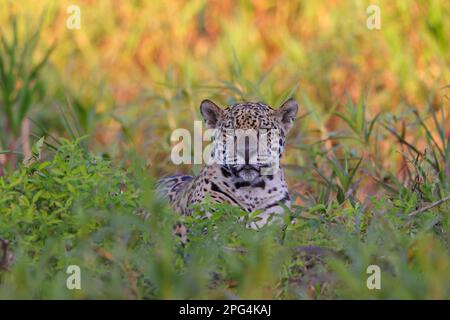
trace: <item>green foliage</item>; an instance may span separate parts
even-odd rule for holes
[[[8,25],[13,30],[8,30],[9,32],[2,30],[0,38],[0,115],[7,121],[4,124],[6,133],[8,128],[16,138],[19,134],[22,122],[27,115],[33,103],[45,96],[45,86],[41,80],[40,75],[50,56],[55,47],[53,46],[46,50],[40,59],[35,58],[40,36],[43,16],[39,24],[33,32],[29,36],[25,37],[19,31],[17,18],[13,17]],[[0,141],[4,146],[6,136],[2,135],[3,141]]]
[[[51,160],[40,160],[43,143],[42,139],[32,148],[35,160],[0,178],[0,236],[9,241],[6,263],[0,273],[0,298],[117,298],[121,299],[162,298],[268,298],[272,299],[325,298],[450,298],[448,269],[450,265],[448,207],[445,203],[430,210],[411,216],[418,200],[415,192],[405,189],[394,199],[371,200],[370,205],[352,201],[332,201],[310,207],[296,206],[286,214],[284,225],[272,224],[255,231],[245,226],[251,218],[239,209],[223,204],[204,203],[196,207],[193,215],[182,219],[153,197],[153,181],[147,177],[139,158],[131,157],[133,164],[127,169],[119,167],[108,160],[90,154],[80,146],[81,139],[72,143],[63,139]],[[368,290],[366,286],[366,268],[373,263],[379,265],[382,271],[382,290]],[[68,265],[80,265],[82,278],[82,290],[67,290],[66,285]],[[172,234],[172,227],[177,220],[183,222],[189,229],[189,242],[184,246]],[[204,211],[214,212],[208,220],[203,216]]]
[[[325,1],[264,3],[216,2],[168,2],[148,1],[93,4],[83,15],[81,30],[66,29],[66,4],[57,2],[23,0],[9,3],[0,14],[0,299],[20,298],[125,299],[181,298],[360,299],[450,298],[449,279],[450,138],[446,110],[449,48],[446,31],[450,30],[444,1],[416,2],[411,8],[400,0],[383,9],[383,29],[376,31],[366,29],[366,5],[347,2],[331,6]],[[245,226],[257,218],[229,205],[206,202],[196,207],[194,216],[180,217],[154,196],[153,179],[176,170],[170,163],[170,133],[177,128],[192,128],[192,120],[199,119],[198,102],[208,97],[223,105],[242,100],[260,100],[277,107],[290,96],[297,96],[301,112],[290,134],[283,160],[294,205],[283,217],[283,223],[252,230]],[[67,266],[78,265],[81,269],[82,290],[67,290]],[[381,268],[381,290],[367,289],[367,266],[374,264]],[[189,241],[185,246],[172,234],[174,224],[181,221],[189,230]],[[30,134],[37,141],[28,151],[29,138],[24,125],[28,116],[33,124]],[[35,20],[47,5],[48,9],[37,24]],[[58,38],[58,51],[50,45]],[[181,19],[172,19],[174,11]],[[213,214],[205,220],[205,211]]]

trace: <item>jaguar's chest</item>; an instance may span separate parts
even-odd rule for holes
[[[285,203],[289,202],[289,194],[282,170],[273,175],[261,176],[251,182],[239,180],[231,176],[224,175],[219,168],[213,167],[209,167],[202,171],[199,180],[194,185],[199,199],[204,197],[210,195],[213,200],[227,202],[231,204],[239,206],[248,212],[252,212],[259,209],[266,210],[281,202]],[[192,199],[195,203],[198,199]]]
[[[234,193],[236,197],[240,200],[244,209],[249,212],[252,212],[259,209],[264,210],[269,206],[275,203],[279,200],[284,198],[287,193],[287,187],[284,183],[284,181],[278,181],[279,183],[275,184],[270,181],[266,180],[261,180],[254,185],[247,186],[235,191]],[[260,186],[265,185],[265,188]]]

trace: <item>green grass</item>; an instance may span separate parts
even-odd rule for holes
[[[153,299],[179,298],[360,299],[450,299],[450,241],[449,237],[450,187],[450,146],[448,104],[449,74],[448,15],[444,1],[419,1],[407,7],[402,0],[382,5],[382,30],[373,31],[366,29],[365,3],[341,2],[240,3],[195,1],[191,3],[149,1],[90,4],[81,1],[82,29],[68,31],[65,25],[66,7],[63,2],[12,1],[0,14],[0,294],[0,299],[90,298]],[[283,161],[294,206],[284,214],[284,225],[269,225],[258,231],[247,229],[239,219],[244,213],[237,208],[205,202],[202,206],[214,206],[214,217],[204,220],[198,209],[193,217],[181,217],[155,197],[153,187],[158,177],[177,172],[198,172],[198,167],[171,165],[169,136],[175,128],[193,129],[192,121],[200,119],[199,102],[208,97],[223,106],[241,100],[260,100],[277,107],[288,97],[295,96],[300,106],[299,116],[289,135]],[[81,267],[81,290],[66,289],[67,267],[74,264]],[[381,267],[381,290],[367,290],[367,267],[373,264]],[[174,223],[181,221],[189,227],[189,243],[184,247],[172,233]]]
[[[9,129],[7,133],[11,132],[16,139],[20,134],[20,128],[22,124],[33,104],[42,99],[45,94],[45,86],[40,78],[40,74],[43,68],[46,64],[55,46],[48,48],[40,59],[35,58],[38,44],[40,39],[43,15],[39,24],[29,36],[21,38],[21,34],[18,29],[17,17],[11,19],[10,24],[12,31],[11,37],[8,37],[6,32],[0,36],[0,102],[1,102],[0,115],[4,118],[6,122],[4,126]],[[5,134],[1,136],[0,143],[6,145],[7,138],[12,138]],[[31,31],[30,27],[27,31]]]
[[[167,209],[167,205],[154,198],[153,180],[145,171],[145,165],[139,157],[131,156],[132,164],[126,168],[115,165],[109,160],[91,155],[76,141],[61,140],[61,145],[47,161],[39,160],[44,143],[35,147],[35,156],[33,160],[0,178],[0,235],[9,242],[4,248],[0,277],[0,298],[66,298],[109,298],[132,299],[175,298],[179,299],[234,298],[296,299],[307,298],[396,298],[400,299],[423,298],[450,298],[450,275],[448,203],[443,203],[423,212],[414,213],[420,201],[418,193],[403,187],[395,197],[371,198],[362,203],[354,199],[333,199],[311,206],[296,206],[285,215],[285,226],[269,225],[258,231],[248,229],[238,221],[243,212],[227,205],[214,205],[215,213],[211,219],[202,218],[199,210],[194,216],[182,218]],[[373,264],[379,265],[382,271],[382,289],[370,291],[366,288],[367,267]],[[67,267],[73,264],[81,267],[81,290],[66,289]],[[172,234],[172,225],[181,219],[189,228],[189,242],[185,247]],[[444,186],[437,181],[423,183],[421,190],[430,190],[424,196],[431,197],[436,188]]]

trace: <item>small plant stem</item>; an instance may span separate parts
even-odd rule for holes
[[[424,212],[427,211],[432,208],[438,206],[443,203],[449,200],[450,200],[450,195],[448,196],[443,198],[433,203],[418,210],[412,212],[407,215],[409,216],[413,216]]]

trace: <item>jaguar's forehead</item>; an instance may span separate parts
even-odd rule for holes
[[[228,107],[224,110],[222,121],[222,126],[228,128],[269,128],[273,127],[276,122],[274,114],[274,109],[267,105],[260,102],[245,102],[235,104]]]

